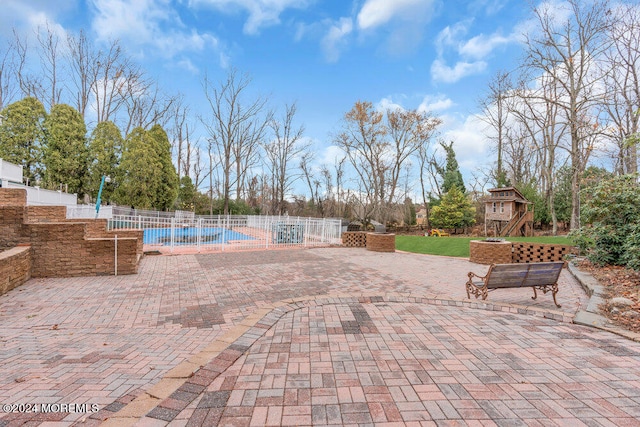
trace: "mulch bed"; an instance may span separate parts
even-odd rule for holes
[[[623,297],[633,301],[633,305],[617,312],[608,301],[600,307],[601,314],[617,325],[633,332],[640,333],[640,271],[636,271],[618,266],[597,266],[587,260],[582,260],[577,264],[580,269],[593,275],[605,289],[607,301],[615,297]]]

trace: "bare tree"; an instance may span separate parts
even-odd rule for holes
[[[387,155],[389,144],[386,138],[387,130],[383,122],[384,114],[373,109],[373,105],[369,102],[358,101],[350,111],[345,114],[342,132],[337,137],[335,141],[337,146],[343,150],[353,167],[358,178],[359,192],[361,200],[361,220],[368,222],[372,219],[385,221],[384,202],[387,198],[386,191],[388,187],[387,183],[390,167]]]
[[[509,108],[508,104],[511,90],[513,89],[509,74],[503,71],[498,71],[491,80],[488,85],[488,94],[478,102],[484,113],[480,117],[487,125],[491,130],[489,137],[495,142],[495,147],[497,155],[497,161],[495,175],[495,184],[499,187],[507,185],[507,181],[503,167],[503,156],[506,134],[508,132]]]
[[[429,204],[430,200],[430,192],[427,191],[427,185],[429,169],[430,158],[429,149],[429,144],[426,143],[421,145],[417,153],[419,172],[419,178],[422,201],[426,211],[425,221],[424,225],[428,228],[430,228],[430,208]]]
[[[336,198],[334,193],[333,178],[332,174],[327,165],[323,165],[320,170],[320,175],[323,182],[317,181],[324,191],[324,197],[322,197],[322,209],[323,215],[331,216],[335,216],[336,208]]]
[[[171,112],[171,126],[169,131],[172,147],[172,154],[176,159],[176,169],[179,178],[183,176],[189,176],[191,166],[190,159],[191,154],[189,150],[190,140],[190,130],[188,121],[189,113],[189,107],[185,105],[181,96],[176,99]],[[184,158],[186,154],[186,161]]]
[[[75,98],[76,108],[84,118],[87,113],[87,109],[91,101],[92,87],[97,83],[94,79],[96,74],[95,69],[98,59],[98,54],[94,49],[91,43],[87,38],[85,32],[81,30],[77,36],[69,34],[67,38],[68,54],[67,60],[71,73],[70,80],[74,87],[71,90],[75,92]]]
[[[513,93],[513,100],[510,111],[519,127],[519,133],[520,137],[513,140],[517,145],[512,148],[513,157],[521,165],[534,164],[534,171],[528,170],[529,177],[535,176],[538,184],[545,197],[551,218],[554,236],[557,232],[557,218],[555,206],[555,176],[558,169],[558,159],[557,150],[561,143],[565,139],[568,128],[565,120],[560,114],[560,108],[554,100],[558,95],[559,88],[554,79],[547,75],[543,75],[537,82],[537,86],[533,88],[527,88],[523,82]],[[519,181],[514,177],[517,184],[525,181]]]
[[[422,112],[397,109],[380,112],[374,110],[370,102],[356,102],[352,110],[346,113],[342,131],[336,139],[336,143],[345,153],[356,172],[361,200],[361,219],[367,222],[373,218],[383,222],[388,219],[392,208],[401,200],[396,193],[403,169],[411,157],[420,151],[420,147],[429,141],[436,127],[440,124],[440,120]]]
[[[436,153],[432,153],[427,162],[427,167],[428,177],[430,184],[431,189],[434,191],[437,198],[441,199],[444,193],[441,187],[439,178],[444,174],[445,164],[444,160],[436,156]],[[422,169],[422,173],[424,173],[424,169]]]
[[[299,167],[302,172],[305,182],[310,193],[310,201],[311,205],[315,208],[319,198],[319,196],[317,193],[317,189],[313,183],[316,179],[312,171],[311,166],[311,162],[314,157],[314,153],[310,151],[305,151],[307,152],[302,153],[299,164]]]
[[[346,161],[346,157],[342,157],[335,160],[334,166],[335,176],[336,211],[335,216],[343,216],[344,211],[342,207],[344,200],[343,191],[344,193],[344,166]]]
[[[417,155],[419,158],[421,150],[425,150],[429,146],[431,138],[442,121],[426,112],[399,110],[394,110],[386,112],[388,133],[392,147],[393,159],[390,171],[390,188],[388,197],[386,201],[389,205],[396,202],[396,191],[403,166],[406,166],[410,158]]]
[[[284,118],[277,120],[270,120],[269,125],[273,132],[274,136],[273,140],[264,144],[264,150],[266,155],[265,162],[268,169],[271,175],[272,191],[273,191],[271,213],[278,215],[284,212],[285,205],[284,201],[293,184],[301,175],[292,172],[292,163],[294,159],[309,148],[309,143],[303,142],[304,126],[295,127],[294,122],[297,107],[295,103],[285,106]]]
[[[132,74],[128,69],[133,66],[130,61],[125,55],[121,47],[118,42],[112,42],[107,51],[100,51],[96,54],[94,66],[90,70],[91,74],[90,79],[90,86],[94,99],[94,103],[96,110],[97,122],[112,121],[116,122],[115,116],[123,104],[124,87],[126,74]]]
[[[247,178],[253,169],[259,165],[260,161],[260,155],[259,148],[263,143],[268,125],[271,121],[272,114],[269,110],[264,116],[258,115],[249,120],[242,126],[236,143],[233,148],[234,162],[236,170],[236,178],[235,182],[236,190],[236,202],[246,196],[247,182]]]
[[[237,70],[233,69],[228,74],[226,80],[214,88],[206,76],[202,85],[211,111],[211,117],[201,120],[209,136],[210,146],[216,148],[221,167],[222,181],[222,195],[224,203],[224,213],[228,214],[231,191],[240,177],[233,170],[238,160],[239,146],[248,143],[258,143],[254,132],[265,127],[259,124],[267,99],[259,97],[245,104],[242,102],[250,82],[249,78],[245,75],[239,76]]]
[[[13,33],[13,46],[16,57],[16,64],[15,69],[17,82],[21,92],[22,97],[33,97],[39,99],[43,99],[43,88],[39,78],[33,75],[29,72],[28,61],[29,46],[26,38],[21,38],[17,31],[14,28]]]
[[[213,215],[213,206],[214,194],[219,195],[221,190],[218,187],[220,180],[216,178],[215,172],[219,171],[220,161],[220,157],[217,155],[218,147],[215,140],[209,137],[207,147],[208,163],[209,167],[207,175],[209,182],[210,208],[210,215]],[[216,189],[214,191],[214,184]]]
[[[538,24],[535,32],[527,38],[527,57],[524,66],[549,76],[561,91],[557,97],[547,101],[556,103],[565,119],[569,128],[569,144],[567,148],[570,157],[572,174],[572,193],[571,228],[577,228],[580,224],[579,193],[580,185],[580,177],[593,148],[589,143],[593,141],[592,135],[599,131],[595,109],[597,104],[603,101],[603,95],[599,93],[597,61],[608,48],[608,42],[606,38],[607,24],[606,17],[609,12],[609,6],[607,0],[597,0],[585,3],[579,0],[567,0],[568,10],[562,10],[546,2],[533,10]],[[563,12],[567,12],[567,18],[562,17]]]
[[[0,50],[0,110],[12,102],[15,98],[17,94],[17,86],[15,83],[15,78],[14,47],[10,43],[5,50]]]
[[[146,76],[143,71],[136,67],[127,69],[123,84],[119,86],[121,99],[127,112],[126,123],[123,129],[125,134],[128,134],[133,128],[137,127],[148,128],[154,124],[159,124],[164,127],[171,118],[169,113],[173,105],[179,97],[165,95],[160,90],[156,82]]]
[[[194,159],[193,162],[189,161],[185,161],[185,167],[190,166],[191,173],[185,169],[185,175],[193,176],[193,182],[195,187],[199,188],[204,181],[206,179],[210,176],[210,172],[204,173],[204,168],[202,162],[202,151],[198,143],[193,146],[188,146],[189,157],[193,156]]]
[[[604,105],[611,124],[608,128],[609,136],[614,142],[617,149],[616,158],[616,169],[619,174],[634,173],[638,171],[638,162],[637,143],[632,143],[632,139],[640,130],[640,8],[636,5],[617,5],[609,15],[609,38],[612,42],[611,48],[605,52],[607,62],[605,66],[605,82],[607,89],[607,96]]]
[[[503,137],[504,167],[505,177],[508,177],[512,184],[516,186],[526,185],[532,183],[536,175],[533,170],[539,170],[542,164],[541,159],[547,154],[543,151],[534,149],[534,145],[529,136],[524,129],[517,127],[506,132]]]
[[[60,103],[62,89],[59,81],[61,68],[60,53],[59,42],[60,44],[59,36],[51,29],[48,23],[43,27],[38,27],[36,34],[39,45],[38,51],[43,73],[43,80],[47,83],[47,87],[43,88],[48,93],[47,97],[43,91],[42,101],[48,103],[49,110],[55,105]]]

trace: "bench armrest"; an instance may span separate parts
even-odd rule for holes
[[[481,296],[484,301],[487,297],[488,293],[486,283],[487,283],[487,279],[491,272],[491,267],[486,275],[482,276],[472,272],[467,273],[469,278],[465,286],[466,288],[467,296],[470,300],[471,293],[477,298]],[[482,284],[478,284],[474,283],[473,279],[474,277],[482,280]]]
[[[475,273],[471,272],[468,273],[469,281],[472,281],[474,277],[476,277],[480,279],[484,282],[488,275],[488,272],[485,276],[481,276]]]

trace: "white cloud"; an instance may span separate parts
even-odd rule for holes
[[[387,97],[384,98],[383,98],[377,103],[375,107],[376,111],[381,111],[379,112],[390,110],[394,111],[398,110],[402,111],[406,109],[399,103],[393,101],[391,98]]]
[[[202,51],[208,48],[219,50],[219,43],[216,37],[207,33],[199,33],[195,30],[187,31],[180,20],[177,10],[173,8],[170,0],[138,0],[134,2],[126,0],[92,0],[93,7],[95,14],[93,19],[92,26],[97,35],[98,39],[103,41],[117,39],[137,48],[142,52],[147,48],[152,47],[159,53],[169,58],[181,52],[190,51]]]
[[[473,20],[464,20],[452,26],[448,26],[439,32],[435,42],[437,57],[432,64],[431,73],[433,80],[449,83],[455,82],[467,76],[483,72],[487,67],[486,59],[491,56],[492,52],[502,46],[518,41],[518,37],[515,31],[505,37],[499,31],[489,35],[481,34],[465,39]],[[449,66],[445,57],[455,57],[455,65]]]
[[[402,103],[415,105],[415,101],[419,100],[419,95],[413,95],[397,94],[392,96],[388,96],[383,98],[375,104],[376,111],[397,110],[403,110],[412,109],[415,108],[411,106],[407,107]],[[454,102],[445,95],[441,94],[437,95],[427,95],[423,97],[416,109],[419,112],[423,112],[432,113],[438,111],[444,111],[454,106]]]
[[[65,31],[60,25],[56,23],[57,16],[66,13],[77,5],[74,0],[61,0],[57,2],[52,2],[48,0],[35,0],[27,2],[23,0],[4,0],[1,5],[0,22],[0,36],[11,36],[11,32],[15,29],[19,31],[19,33],[30,36],[30,30],[35,30],[39,27],[43,27],[47,26],[58,35],[66,35]]]
[[[500,46],[511,42],[514,39],[510,37],[505,37],[496,33],[488,36],[481,34],[470,39],[460,46],[458,50],[461,55],[465,57],[477,59],[485,58],[495,49]]]
[[[444,95],[433,96],[431,95],[426,95],[423,100],[417,109],[421,112],[428,112],[441,111],[449,109],[454,106],[454,102],[449,98]]]
[[[189,5],[204,6],[211,6],[223,12],[232,12],[235,10],[245,10],[249,15],[244,26],[244,33],[254,35],[259,33],[262,28],[279,24],[281,13],[290,8],[304,9],[311,2],[307,0],[191,0]]]
[[[192,74],[197,75],[199,72],[199,68],[193,64],[193,62],[189,59],[180,59],[176,64],[177,66],[191,73]]]
[[[484,159],[488,158],[490,148],[489,141],[485,136],[485,131],[486,125],[477,115],[470,115],[461,120],[455,117],[447,116],[441,116],[444,120],[442,138],[445,142],[453,141],[456,156],[461,168],[470,171],[476,169],[478,165],[478,159]]]
[[[422,42],[427,25],[435,13],[438,0],[365,0],[356,17],[357,28],[365,36],[373,34],[384,28],[382,48],[390,55],[401,56],[414,51]]]
[[[504,7],[508,0],[474,0],[469,6],[469,10],[471,13],[476,14],[483,12],[487,15],[494,15],[500,11]]]
[[[467,76],[477,74],[485,70],[487,66],[487,63],[483,61],[469,62],[462,61],[458,62],[452,67],[448,66],[442,59],[436,59],[432,64],[431,69],[431,73],[433,80],[448,83],[454,83]]]
[[[366,0],[357,17],[358,27],[363,30],[370,29],[386,24],[394,18],[398,17],[403,20],[420,21],[427,19],[432,6],[432,0],[396,0],[392,1],[386,0]]]
[[[473,20],[467,20],[459,22],[452,26],[448,26],[439,32],[435,42],[437,52],[439,56],[443,55],[446,48],[453,48],[457,49],[463,36],[467,35],[468,29]]]
[[[336,62],[339,58],[342,50],[346,44],[345,39],[353,30],[353,23],[351,18],[342,17],[339,21],[332,23],[329,29],[321,42],[322,49],[328,62]]]

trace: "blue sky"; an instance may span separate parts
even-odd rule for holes
[[[202,93],[202,79],[206,72],[215,81],[224,79],[230,66],[251,75],[255,92],[270,97],[270,106],[281,110],[286,103],[298,102],[297,121],[306,127],[305,136],[312,140],[320,161],[332,161],[331,138],[338,131],[342,116],[360,99],[380,106],[396,104],[408,109],[421,108],[429,110],[443,119],[439,137],[454,141],[458,160],[467,178],[475,168],[492,162],[488,140],[483,134],[484,125],[477,120],[478,99],[485,95],[487,83],[497,70],[514,70],[523,51],[519,39],[530,19],[528,4],[521,0],[328,0],[4,0],[0,20],[0,35],[7,36],[13,27],[20,32],[27,32],[47,22],[59,31],[85,31],[96,44],[117,38],[128,52],[166,91],[183,93],[194,112],[206,114],[205,99]]]

